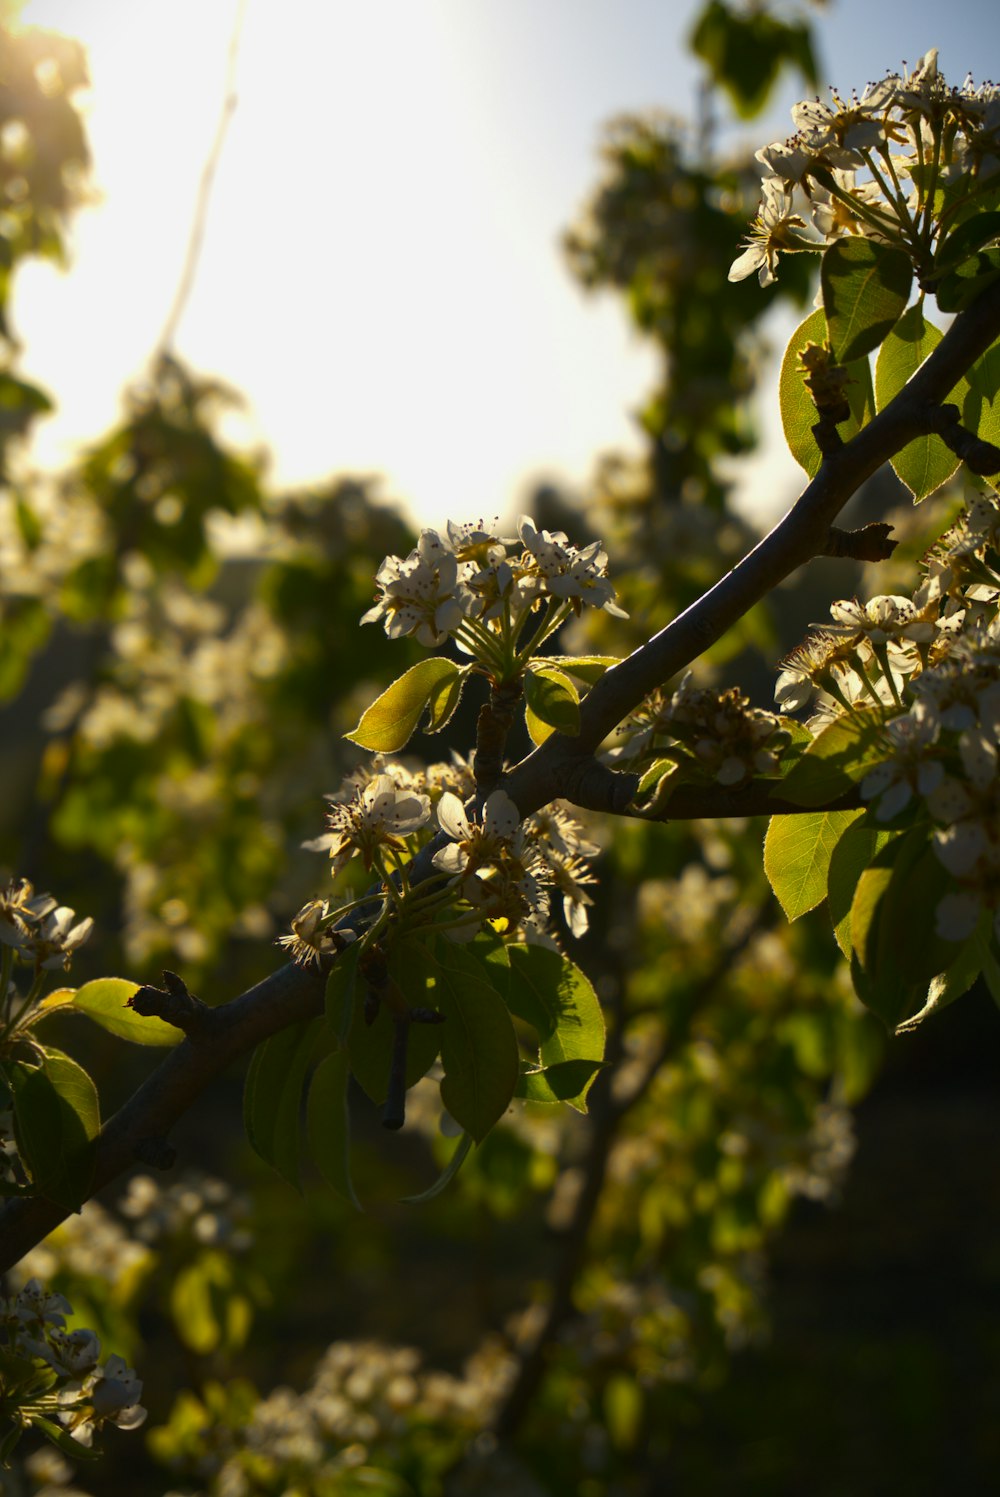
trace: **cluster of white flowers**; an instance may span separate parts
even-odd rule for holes
[[[805,705],[817,687],[821,694],[820,711],[810,724],[814,729],[845,711],[874,706],[885,712],[885,758],[862,781],[862,797],[873,805],[876,820],[888,823],[919,801],[932,823],[934,851],[956,884],[941,900],[936,913],[938,934],[957,942],[971,936],[984,910],[989,912],[1000,936],[1000,615],[996,612],[1000,594],[1000,506],[995,495],[979,494],[927,557],[925,578],[910,600],[893,594],[862,605],[853,599],[832,605],[833,621],[786,659],[775,694],[786,711]]]
[[[310,850],[329,852],[335,875],[358,853],[369,870],[383,852],[403,852],[403,838],[422,832],[421,843],[442,832],[450,841],[433,855],[433,869],[449,878],[447,900],[461,900],[463,908],[449,933],[456,939],[471,939],[487,920],[505,920],[509,930],[527,927],[540,934],[549,918],[550,889],[561,897],[565,923],[574,937],[586,933],[594,876],[588,863],[600,850],[588,840],[580,823],[556,802],[522,821],[515,805],[501,789],[488,796],[479,818],[465,810],[476,789],[472,764],[458,757],[419,769],[379,756],[370,767],[360,766],[330,800],[329,832],[305,844]],[[355,937],[350,931],[336,929],[338,913],[334,899],[315,899],[300,910],[279,942],[299,964],[320,963]]]
[[[66,1331],[66,1320],[73,1310],[63,1295],[46,1293],[37,1279],[32,1278],[14,1295],[0,1299],[0,1326],[5,1350],[5,1396],[15,1428],[25,1429],[36,1419],[58,1421],[80,1445],[90,1446],[95,1431],[108,1422],[124,1429],[136,1429],[147,1416],[139,1402],[143,1384],[120,1356],[112,1355],[100,1363],[100,1342],[92,1330]]]
[[[818,99],[795,104],[791,113],[796,130],[790,139],[763,147],[756,155],[764,170],[761,206],[748,234],[748,243],[729,271],[731,282],[756,273],[764,287],[774,281],[779,253],[821,249],[843,235],[861,235],[903,248],[926,279],[933,274],[933,257],[940,237],[958,221],[957,209],[965,198],[990,189],[1000,157],[1000,88],[990,83],[977,87],[968,78],[961,88],[950,88],[937,69],[937,51],[932,49],[911,71],[889,75],[846,99],[833,90],[829,104]],[[814,235],[795,206],[798,192],[809,212]],[[947,187],[948,214],[937,221],[941,190]]]
[[[457,795],[445,791],[436,807],[439,827],[451,841],[433,856],[434,866],[451,877],[462,898],[480,917],[480,921],[454,927],[452,934],[471,939],[484,919],[506,919],[512,928],[523,923],[537,928],[543,926],[548,916],[547,866],[525,838],[518,809],[503,790],[495,790],[484,803],[481,819],[470,819]]]
[[[234,1253],[246,1252],[254,1240],[250,1225],[250,1204],[247,1198],[235,1192],[226,1182],[197,1170],[186,1170],[178,1180],[165,1184],[147,1174],[138,1174],[131,1178],[117,1209],[132,1223],[131,1232],[141,1243],[156,1245],[166,1240],[176,1244],[186,1239],[199,1245],[222,1246]]]
[[[549,600],[578,615],[586,605],[623,617],[606,572],[608,557],[598,541],[579,549],[570,544],[565,533],[538,530],[530,516],[520,517],[517,539],[503,538],[479,526],[447,524],[445,536],[426,528],[409,557],[386,556],[376,576],[381,593],[361,623],[383,621],[386,634],[392,638],[412,635],[422,644],[433,649],[452,636],[468,653],[476,655],[483,644],[475,625],[512,638],[530,611]]]
[[[654,692],[620,730],[627,741],[614,755],[637,768],[664,757],[696,767],[698,774],[729,788],[739,787],[757,775],[767,776],[777,773],[781,751],[789,740],[789,733],[774,713],[753,707],[738,687],[721,692],[695,686],[690,671],[669,699],[663,691]]]
[[[14,879],[0,890],[0,943],[11,947],[18,958],[38,971],[68,969],[74,952],[88,939],[93,928],[91,917],[76,922],[74,910],[60,905],[50,894],[36,894],[28,879]]]
[[[421,1472],[436,1491],[441,1474],[489,1422],[517,1367],[514,1358],[490,1342],[469,1360],[461,1377],[424,1368],[417,1350],[373,1341],[338,1342],[331,1345],[319,1363],[312,1384],[302,1392],[281,1386],[256,1404],[248,1420],[213,1423],[210,1409],[205,1410],[204,1428],[193,1445],[181,1435],[174,1444],[170,1427],[156,1432],[156,1443],[172,1466],[194,1465],[198,1477],[218,1497],[250,1497],[263,1473],[275,1491],[335,1491],[368,1487],[382,1491],[379,1475],[402,1469]]]

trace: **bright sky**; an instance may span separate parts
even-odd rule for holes
[[[654,105],[691,115],[698,72],[683,43],[699,4],[637,0],[247,0],[237,68],[238,104],[218,169],[196,283],[178,332],[176,348],[196,369],[223,377],[249,398],[243,438],[270,449],[272,481],[288,487],[343,473],[378,472],[421,524],[515,512],[533,482],[550,478],[582,490],[597,452],[634,443],[629,415],[651,382],[654,365],[613,298],[585,299],[564,271],[557,240],[595,180],[599,125],[613,114]],[[33,265],[20,271],[13,304],[27,372],[56,395],[60,411],[41,428],[36,461],[58,467],[115,421],[122,384],[142,370],[170,309],[183,263],[201,171],[219,117],[237,0],[28,0],[22,19],[81,37],[88,48],[93,86],[86,105],[100,203],[77,216],[71,274]],[[834,0],[817,18],[829,78],[846,91],[938,44],[945,76],[990,73],[1000,52],[1000,7],[992,0],[953,0],[945,12],[931,0]],[[799,471],[783,451],[771,396],[766,448],[748,483],[747,501],[772,511],[792,496]],[[754,146],[787,134],[794,89],[750,138]]]

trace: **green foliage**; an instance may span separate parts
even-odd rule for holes
[[[774,816],[769,824],[764,846],[764,870],[788,920],[793,921],[825,901],[831,859],[845,832],[864,813],[850,810],[837,812],[819,812],[813,815]]]
[[[455,663],[443,657],[434,656],[424,660],[409,669],[379,696],[364,712],[356,728],[346,736],[350,741],[375,752],[397,752],[405,746],[415,729],[426,707],[430,708],[427,732],[434,732],[445,726],[456,708],[461,692],[463,673]]]
[[[53,990],[39,1005],[42,1018],[52,1012],[78,1012],[86,1015],[108,1032],[137,1044],[159,1047],[175,1046],[183,1037],[182,1031],[154,1016],[142,1016],[130,1008],[128,1000],[138,989],[138,985],[120,978],[106,978],[92,981],[75,990],[66,988]]]
[[[848,238],[835,241],[823,254],[821,272],[824,310],[834,353],[839,363],[847,364],[864,356],[882,344],[902,315],[909,299],[913,276],[910,260],[903,252],[864,238]]]
[[[316,1019],[289,1026],[262,1042],[254,1052],[245,1082],[243,1113],[247,1136],[254,1150],[296,1188],[300,1188],[300,1136],[302,1097],[307,1075],[314,1062],[323,1027],[322,1020]]]
[[[710,0],[697,18],[691,36],[691,46],[695,54],[707,64],[713,81],[724,91],[740,119],[751,119],[765,108],[786,64],[791,65],[812,89],[819,81],[810,28],[805,21],[784,21],[763,7],[751,7],[741,12],[717,0]]]
[[[540,663],[525,673],[524,691],[528,732],[535,744],[541,744],[553,729],[572,736],[580,732],[579,693],[567,675],[552,666]]]
[[[876,365],[875,387],[878,410],[883,409],[905,385],[941,340],[941,333],[924,318],[922,302],[918,302],[906,312],[882,343]],[[893,469],[918,502],[946,482],[958,468],[959,460],[946,446],[939,436],[926,434],[906,445],[892,460]],[[950,394],[949,400],[957,402],[961,410],[968,388],[967,381],[964,377]]]
[[[37,1047],[29,1060],[11,1056],[3,1061],[3,1078],[10,1094],[13,1111],[14,1133],[20,1157],[30,1173],[32,1190],[60,1206],[74,1210],[91,1194],[95,1160],[95,1143],[100,1127],[98,1094],[91,1077],[81,1066],[58,1049]]]
[[[350,1075],[350,1062],[347,1050],[340,1048],[322,1059],[314,1072],[308,1091],[308,1133],[311,1155],[325,1183],[354,1206],[360,1208],[351,1177],[350,1164],[350,1122],[348,1104],[348,1086]]]
[[[805,807],[823,805],[852,789],[875,763],[886,756],[883,728],[886,717],[885,710],[872,707],[847,713],[826,724],[807,747],[781,783],[781,797]]]
[[[820,416],[806,386],[799,356],[808,344],[823,344],[829,340],[825,310],[818,308],[803,321],[792,335],[783,357],[779,378],[779,400],[784,434],[790,452],[811,479],[818,471],[823,457],[811,430]],[[875,408],[870,365],[866,356],[851,361],[846,367],[847,381],[846,396],[851,411],[844,421],[837,423],[842,440],[848,441],[870,420]]]

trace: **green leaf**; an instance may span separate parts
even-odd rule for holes
[[[807,746],[801,757],[780,784],[780,796],[802,806],[822,806],[848,791],[861,781],[873,765],[886,757],[887,749],[882,730],[887,709],[872,708],[846,713],[827,725]]]
[[[961,417],[965,426],[983,440],[1000,446],[1000,374],[1000,340],[991,346],[967,371],[966,378],[968,388]]]
[[[448,724],[459,704],[469,669],[456,668],[455,673],[446,676],[433,688],[428,698],[428,721],[424,730],[430,734],[439,732]]]
[[[941,241],[934,257],[935,276],[954,270],[984,247],[1000,237],[1000,212],[978,213],[961,223]]]
[[[901,834],[854,821],[843,833],[830,859],[828,878],[828,908],[838,946],[845,956],[849,956],[852,948],[851,937],[851,908],[858,883],[863,873],[883,847]]]
[[[764,9],[754,7],[737,13],[719,0],[710,0],[696,20],[690,43],[695,54],[705,62],[714,82],[725,91],[738,116],[743,119],[750,119],[764,107],[786,61],[795,66],[812,88],[816,87],[816,63],[808,25],[800,21],[785,22]]]
[[[884,847],[861,876],[850,911],[853,957],[863,970],[864,982],[855,985],[862,1001],[880,1017],[891,1032],[925,1005],[929,979],[945,971],[956,956],[955,943],[948,943],[934,933],[936,907],[949,885],[948,877],[929,844],[926,828],[916,828]]]
[[[441,1058],[445,1073],[441,1087],[442,1100],[449,1113],[479,1144],[510,1105],[518,1080],[518,1043],[507,1008],[497,990],[479,978],[479,964],[456,948],[442,952],[436,965],[436,1006],[446,1017],[441,1029]]]
[[[861,809],[798,815],[794,814],[774,816],[769,823],[764,846],[764,870],[772,888],[788,920],[793,921],[823,902],[827,895],[827,881],[832,855],[845,831],[865,813]]]
[[[819,421],[819,413],[805,383],[804,371],[799,363],[799,355],[808,343],[824,344],[828,337],[825,311],[820,307],[803,321],[792,335],[783,357],[779,379],[779,401],[783,430],[788,447],[795,459],[811,479],[818,471],[823,458],[811,428]],[[851,439],[874,415],[874,400],[870,367],[867,357],[860,357],[847,364],[848,382],[846,392],[850,410],[849,418],[838,424],[838,430],[845,441]]]
[[[349,1055],[345,1049],[338,1049],[322,1060],[313,1075],[309,1090],[307,1109],[307,1123],[311,1154],[323,1179],[337,1194],[361,1210],[353,1185],[350,1168],[350,1123],[348,1101],[348,1085],[350,1073]]]
[[[473,1141],[468,1131],[463,1133],[447,1164],[429,1188],[419,1194],[401,1198],[404,1204],[422,1204],[439,1196],[456,1176],[470,1151]]]
[[[524,691],[527,714],[538,725],[542,725],[542,737],[538,737],[529,722],[529,732],[536,743],[544,740],[552,729],[574,737],[580,730],[579,693],[569,677],[553,667],[534,664],[524,675]]]
[[[342,1000],[337,997],[331,1015],[337,1034],[344,1033],[352,1073],[368,1097],[379,1106],[386,1102],[395,1032],[391,1003],[383,1001],[373,1021],[366,1022],[363,999],[363,983],[358,980],[346,1029]],[[409,1007],[437,1007],[436,970],[424,945],[416,939],[404,939],[393,947],[388,960],[389,979],[397,986],[397,1002],[404,1000]],[[441,1046],[443,1025],[411,1024],[408,1037],[406,1083],[408,1088],[425,1075],[437,1057]]]
[[[361,947],[359,942],[354,942],[340,953],[328,975],[325,991],[325,1018],[340,1047],[346,1047],[356,1001],[357,971]]]
[[[876,401],[880,412],[900,392],[941,340],[941,333],[924,318],[921,304],[917,303],[907,311],[886,339],[878,356],[875,379]],[[891,459],[893,469],[918,502],[946,481],[958,469],[959,461],[938,435],[926,434],[909,443]],[[968,385],[963,378],[949,396],[947,401],[955,403],[962,409],[968,392]]]
[[[139,989],[137,984],[121,978],[102,978],[87,983],[77,990],[59,989],[48,995],[39,1006],[40,1016],[46,1016],[53,1011],[83,1013],[110,1033],[137,1044],[160,1047],[173,1047],[185,1037],[181,1030],[154,1016],[144,1017],[127,1006],[128,1000]]]
[[[539,663],[551,664],[568,675],[582,681],[588,685],[593,685],[612,667],[621,663],[619,657],[592,655],[585,656],[551,656],[541,657]]]
[[[907,254],[863,237],[837,239],[823,254],[821,269],[823,300],[831,343],[838,362],[847,363],[869,353],[879,345],[897,322],[906,307],[912,283],[912,266]]]
[[[15,1059],[6,1062],[5,1071],[12,1093],[15,1135],[20,1155],[27,1166],[37,1193],[70,1210],[77,1210],[89,1196],[94,1173],[96,1141],[100,1128],[98,1095],[91,1077],[70,1057],[57,1050],[46,1047],[38,1065]]]
[[[559,1062],[551,1066],[522,1071],[515,1094],[528,1101],[547,1104],[560,1104],[567,1103],[582,1111],[587,1092],[597,1074],[603,1067],[603,1061],[578,1059]]]
[[[414,731],[424,709],[433,697],[440,717],[441,692],[449,682],[452,686],[461,674],[460,667],[446,657],[436,656],[419,662],[389,686],[363,714],[357,727],[344,737],[362,747],[377,752],[397,752],[403,748]]]
[[[968,940],[961,944],[954,960],[945,971],[933,977],[928,988],[926,1002],[920,1010],[897,1026],[895,1033],[899,1035],[911,1032],[927,1018],[949,1006],[968,991],[981,973],[984,963],[984,950],[988,951],[991,924],[989,916],[984,914],[978,928]]]
[[[253,1313],[245,1297],[237,1291],[232,1258],[214,1249],[199,1254],[195,1261],[185,1265],[176,1272],[170,1288],[170,1311],[177,1333],[183,1344],[199,1355],[206,1356],[223,1346],[234,1347],[243,1343]]]
[[[243,1103],[244,1126],[250,1143],[257,1154],[274,1168],[296,1188],[300,1189],[300,1137],[303,1090],[307,1074],[323,1032],[323,1020],[319,1018],[289,1026],[261,1043],[254,1052],[246,1078]]]
[[[511,1011],[534,1029],[538,1039],[540,1061],[545,1068],[569,1061],[603,1061],[605,1033],[603,1016],[594,989],[584,973],[569,959],[545,947],[515,943],[509,946],[510,980],[507,998]],[[564,1098],[582,1112],[588,1083],[574,1099]]]
[[[949,274],[945,275],[938,285],[935,294],[939,310],[949,313],[963,311],[972,304],[978,296],[1000,277],[1000,249],[990,248],[982,251],[966,261]]]

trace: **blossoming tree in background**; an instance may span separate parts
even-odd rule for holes
[[[533,1418],[566,1433],[552,1409],[591,1397],[605,1409],[607,1470],[644,1417],[641,1402],[696,1374],[755,1319],[750,1254],[781,1219],[791,1195],[843,1167],[840,1125],[820,1082],[865,1072],[862,1005],[891,1032],[907,1031],[984,979],[999,1001],[1000,499],[987,479],[1000,471],[1000,93],[993,85],[949,87],[931,54],[861,94],[795,106],[796,136],[761,150],[762,202],[728,282],[756,277],[770,295],[790,255],[819,257],[821,300],[792,336],[779,376],[783,429],[809,484],[772,532],[717,578],[682,570],[685,555],[727,562],[735,526],[709,539],[696,514],[727,514],[698,413],[721,451],[741,444],[724,381],[691,415],[669,383],[643,419],[661,436],[658,477],[681,494],[658,541],[683,606],[659,628],[638,525],[632,566],[613,573],[613,549],[521,516],[515,536],[481,520],[422,532],[408,555],[385,555],[363,623],[412,663],[374,698],[344,652],[333,673],[309,629],[330,593],[316,515],[304,500],[282,514],[264,589],[223,635],[198,580],[212,571],[207,511],[264,509],[252,472],[215,448],[203,414],[216,396],[167,359],[124,430],[89,457],[82,487],[60,496],[103,527],[93,550],[62,565],[60,607],[91,621],[107,660],[53,706],[44,780],[58,842],[114,859],[123,874],[131,954],[174,952],[195,970],[229,921],[259,937],[277,878],[278,821],[308,832],[290,786],[307,762],[304,700],[341,687],[358,719],[345,738],[370,756],[350,764],[307,845],[331,865],[277,940],[292,962],[230,1001],[209,1006],[169,970],[162,986],[111,977],[50,989],[92,930],[18,874],[0,894],[0,1074],[4,1091],[2,1266],[11,1269],[128,1167],[172,1164],[168,1132],[235,1059],[251,1054],[242,1107],[252,1149],[295,1186],[311,1167],[350,1213],[359,1203],[350,1126],[364,1095],[387,1127],[433,1137],[437,1171],[412,1200],[471,1185],[496,1209],[490,1150],[508,1127],[521,1174],[561,1197],[571,1243],[543,1306],[525,1314],[505,1345],[484,1338],[461,1381],[422,1371],[417,1354],[364,1342],[333,1345],[302,1400],[210,1383],[152,1436],[161,1457],[220,1491],[269,1491],[276,1480],[318,1491],[433,1491],[488,1455],[498,1484]],[[29,1277],[3,1301],[0,1394],[7,1455],[29,1427],[70,1451],[102,1423],[139,1424],[141,1383],[117,1352],[101,1363],[94,1331],[66,1328],[68,1302]],[[727,639],[752,639],[759,608],[786,578],[817,557],[893,570],[893,591],[840,601],[779,666],[773,712],[719,679]],[[206,1250],[221,1228],[197,1191],[193,1220],[209,1220],[172,1309],[192,1349],[214,1351],[211,1294],[235,1346],[266,1294]],[[53,1027],[81,1013],[120,1039],[170,1052],[104,1125],[89,1070],[49,1040]],[[895,559],[887,522],[837,528],[843,506],[887,462],[919,503],[950,484],[920,559]],[[773,1105],[756,1097],[776,1030],[806,1049],[795,1005],[809,984],[824,991],[823,1034],[836,1060],[811,1065]],[[760,856],[733,819],[769,816],[762,866],[789,923],[825,904],[833,928],[825,958],[796,976],[794,933],[775,944],[758,884]],[[625,129],[611,150],[629,191],[631,174],[692,188],[669,137]],[[600,984],[572,956],[605,899],[626,905]],[[16,496],[25,575],[41,579],[57,560],[29,503]],[[640,280],[642,317],[661,330],[686,312],[668,274]],[[48,591],[9,591],[11,632],[45,633]],[[625,274],[598,232],[571,245],[595,282]],[[551,1160],[589,1106],[589,1144],[574,1184]],[[467,724],[465,750],[426,765],[412,753],[418,732],[447,734]],[[221,848],[207,875],[184,864],[188,824]],[[678,1135],[674,1116],[714,1163],[709,1192]],[[613,529],[629,511],[628,474],[607,477]],[[163,501],[179,489],[190,503],[178,532]],[[671,1232],[684,1243],[663,1274],[653,1266]],[[928,317],[928,298],[954,320],[944,333]],[[277,726],[276,700],[304,714]],[[530,1469],[548,1481],[541,1438]],[[712,52],[708,8],[699,47]]]

